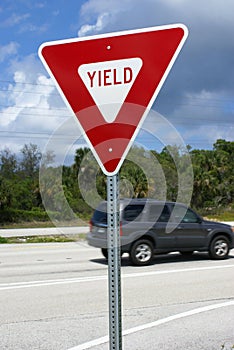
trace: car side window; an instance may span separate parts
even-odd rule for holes
[[[136,219],[143,211],[144,209],[144,205],[137,205],[131,204],[127,206],[126,206],[123,213],[123,219],[127,221],[132,221]]]
[[[188,209],[182,221],[182,222],[191,223],[195,223],[199,221],[197,216],[194,212],[189,209]]]
[[[160,205],[150,205],[148,215],[148,221],[153,222],[157,222],[155,221],[162,222],[166,222],[169,220],[170,216],[170,212],[167,206],[165,204],[164,206]]]
[[[199,218],[198,217],[191,209],[180,206],[176,205],[178,206],[174,206],[173,211],[173,218],[175,222],[190,223],[195,223],[199,222]]]

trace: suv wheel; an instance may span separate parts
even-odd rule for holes
[[[107,259],[108,259],[108,252],[106,248],[102,248],[101,251],[103,256]]]
[[[148,265],[152,261],[153,255],[153,246],[151,242],[147,240],[143,240],[143,239],[135,242],[132,246],[130,252],[130,258],[131,262],[135,265],[142,266]]]
[[[224,259],[228,257],[230,246],[229,248],[229,243],[228,239],[224,236],[217,236],[212,240],[209,251],[210,257],[213,259]]]
[[[108,249],[106,248],[101,248],[101,252],[104,257],[108,260]],[[123,254],[121,251],[120,255],[122,258],[122,254]]]

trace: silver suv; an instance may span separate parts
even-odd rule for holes
[[[154,254],[166,253],[178,251],[184,255],[190,255],[195,251],[207,251],[212,259],[224,259],[228,257],[229,250],[234,248],[234,234],[233,229],[230,225],[205,220],[195,212],[183,204],[171,202],[163,202],[152,199],[124,199],[120,201],[120,221],[121,253],[128,253],[131,261],[135,265],[148,265],[152,260]],[[87,237],[89,245],[100,248],[104,256],[108,258],[107,243],[107,202],[102,201],[95,211],[90,222],[90,231]]]

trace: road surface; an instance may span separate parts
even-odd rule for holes
[[[0,245],[0,322],[1,350],[75,350],[88,349],[97,350],[108,349],[108,314],[107,263],[98,250],[88,246],[85,242],[73,243],[27,244]],[[147,267],[134,267],[129,264],[127,256],[122,258],[122,286],[123,350],[152,350],[156,349],[173,350],[181,349],[200,350],[219,350],[225,343],[225,349],[229,350],[234,343],[234,249],[229,259],[222,261],[209,260],[207,254],[197,254],[185,260],[179,253],[156,257],[152,265]]]

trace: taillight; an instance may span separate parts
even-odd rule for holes
[[[90,232],[92,232],[93,226],[93,224],[91,220],[89,222],[89,228]]]
[[[121,221],[120,224],[120,236],[123,236],[122,223]]]

